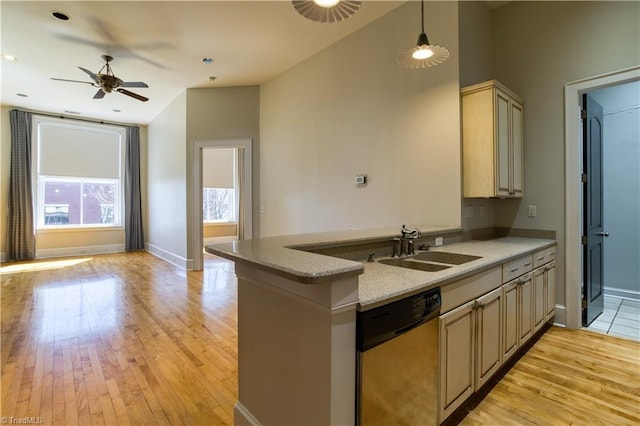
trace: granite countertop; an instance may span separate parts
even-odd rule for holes
[[[331,232],[277,236],[209,245],[204,248],[208,252],[238,262],[247,262],[256,267],[303,284],[313,284],[336,280],[342,278],[362,274],[364,270],[362,263],[313,253],[306,251],[315,248],[373,242],[391,239],[400,235],[400,227],[388,228]],[[424,235],[434,235],[461,230],[456,228],[437,226],[418,226]]]
[[[438,251],[480,256],[482,258],[435,272],[426,272],[376,263],[363,262],[364,273],[359,279],[359,310],[365,311],[390,302],[415,294],[433,287],[445,285],[494,266],[499,265],[513,259],[554,245],[557,241],[546,239],[509,237],[505,237],[492,240],[480,241],[473,240],[434,248],[428,251]]]
[[[548,239],[509,237],[483,241],[473,240],[434,248],[430,250],[481,256],[479,259],[436,272],[427,272],[376,263],[358,262],[303,251],[315,248],[381,241],[397,236],[399,229],[393,228],[279,236],[209,245],[204,249],[208,252],[238,262],[247,264],[302,284],[317,284],[359,275],[359,310],[364,311],[420,292],[436,286],[442,286],[520,256],[554,245],[557,241]],[[459,228],[424,226],[420,229],[425,237],[459,230]]]

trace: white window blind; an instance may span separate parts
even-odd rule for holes
[[[40,134],[38,138],[39,174],[50,176],[120,178],[122,160],[121,133],[117,132],[110,133],[103,130],[97,131],[88,128],[70,127],[55,124],[49,125],[40,124],[39,129]]]
[[[203,188],[234,188],[235,184],[235,148],[213,148],[203,150]]]

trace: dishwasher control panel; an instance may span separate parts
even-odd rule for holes
[[[357,350],[365,351],[393,338],[431,319],[438,317],[440,313],[441,301],[440,287],[429,290],[364,312],[357,312],[356,324]]]

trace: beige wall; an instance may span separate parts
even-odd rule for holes
[[[123,229],[77,230],[47,230],[43,232],[37,232],[36,239],[36,257],[44,257],[60,256],[119,251],[124,249],[125,237]],[[9,111],[14,107],[3,105],[1,109],[0,126],[1,130],[0,137],[0,222],[0,251],[4,260],[6,253],[6,236],[9,175],[10,171],[11,136],[9,118]],[[146,173],[147,161],[146,157],[147,147],[147,130],[145,126],[140,126],[141,154],[141,182],[143,219],[146,223]]]
[[[193,225],[194,207],[192,190],[193,184],[193,170],[192,166],[193,144],[195,140],[204,140],[246,138],[252,139],[253,165],[253,197],[254,201],[253,224],[254,236],[258,235],[258,228],[256,207],[256,201],[259,197],[257,181],[258,177],[260,144],[260,112],[259,108],[260,90],[258,86],[247,86],[245,87],[188,89],[186,106],[187,120],[186,136],[187,164],[186,172],[187,188],[187,220],[188,226],[186,234],[189,260],[193,258]]]
[[[226,223],[220,224],[217,224],[208,223],[203,225],[203,238],[233,237],[237,236],[237,224],[233,223],[233,224]]]
[[[458,5],[454,2],[428,2],[425,6],[426,25],[431,42],[446,46],[451,52],[450,60],[436,67],[423,70],[410,70],[399,67],[395,60],[396,54],[413,46],[419,32],[419,2],[409,2],[267,83],[261,87],[260,205],[265,208],[260,220],[261,236],[421,223],[460,226],[460,143],[458,65]],[[354,185],[355,174],[368,173],[369,184],[364,188]]]
[[[497,78],[525,99],[525,198],[521,201],[506,201],[496,211],[497,226],[507,226],[556,230],[559,241],[557,302],[564,305],[565,295],[564,223],[565,217],[564,194],[564,86],[568,82],[640,64],[640,2],[601,2],[512,2],[494,11],[493,20],[494,73]],[[527,218],[527,205],[537,205],[537,218]]]
[[[187,250],[186,240],[187,220],[186,139],[186,103],[187,99],[186,92],[183,92],[149,124],[148,129],[149,144],[147,153],[148,161],[147,171],[148,209],[148,220],[146,240],[152,252],[186,268]]]

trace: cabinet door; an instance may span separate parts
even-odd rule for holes
[[[440,395],[441,420],[443,420],[465,401],[474,392],[474,349],[475,345],[474,332],[474,308],[475,300],[455,309],[440,317]]]
[[[517,351],[519,342],[518,325],[518,288],[519,281],[516,279],[507,283],[502,286],[503,311],[502,326],[502,341],[503,363]]]
[[[550,263],[545,266],[546,297],[545,310],[545,321],[547,321],[553,317],[555,313],[556,294],[555,290],[556,272],[556,265],[555,261]]]
[[[533,295],[533,284],[532,273],[529,273],[519,278],[518,313],[519,339],[519,346],[525,343],[533,334],[532,321]]]
[[[546,285],[545,280],[546,279],[545,272],[545,267],[540,267],[533,271],[533,327],[535,332],[540,329],[545,322],[546,316],[546,300],[545,289]]]
[[[500,90],[496,90],[495,99],[495,128],[496,164],[495,168],[496,178],[496,195],[499,197],[508,197],[510,192],[511,182],[510,160],[511,156],[510,139],[510,97]]]
[[[524,178],[523,155],[523,106],[513,99],[511,99],[510,106],[511,126],[510,131],[512,152],[511,161],[511,168],[512,182],[509,194],[512,197],[523,197],[523,182]]]
[[[497,371],[501,364],[502,360],[501,344],[502,306],[502,288],[499,288],[478,299],[476,305],[476,360],[475,369],[476,373],[475,390],[478,390]]]

